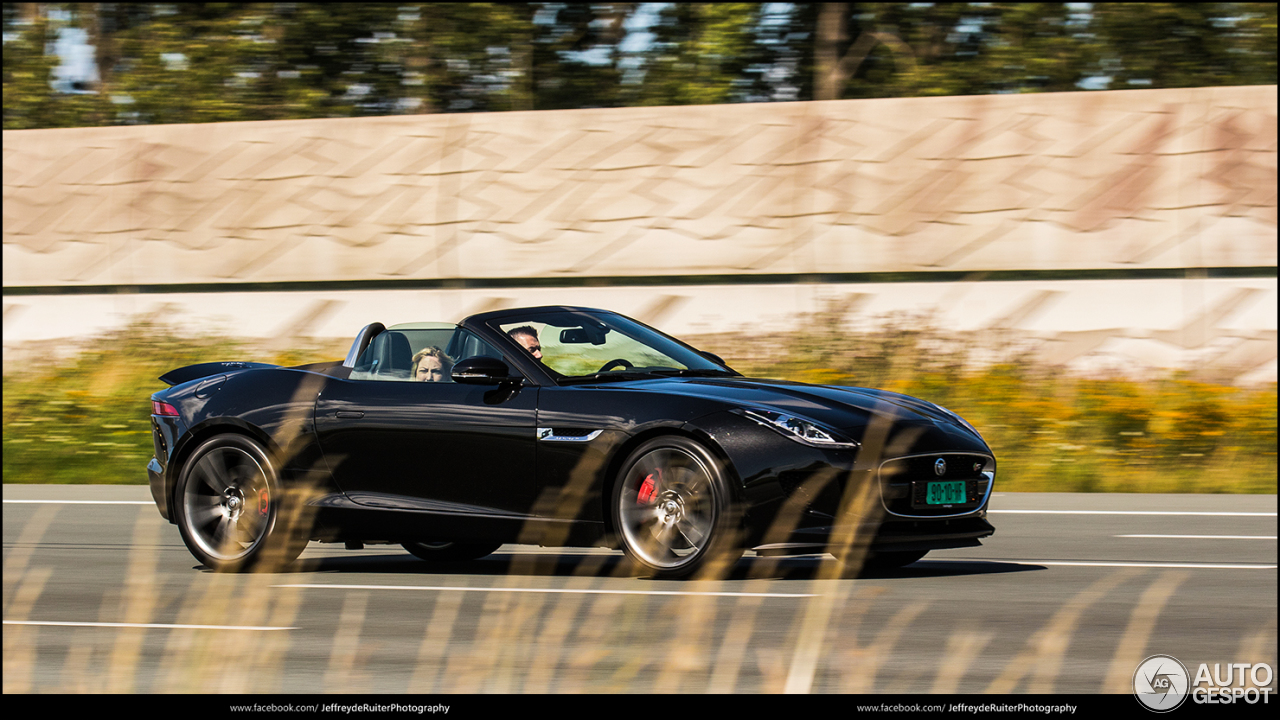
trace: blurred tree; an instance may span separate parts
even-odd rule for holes
[[[1103,43],[1104,73],[1112,78],[1112,87],[1184,87],[1253,84],[1274,84],[1276,80],[1276,30],[1277,8],[1276,4],[1233,3],[1101,3],[1094,6],[1091,28]]]
[[[1064,91],[1110,87],[1182,87],[1276,83],[1276,5],[1255,3],[952,3],[937,4],[895,3],[830,4],[821,4],[814,20],[814,99]]]
[[[1097,46],[1088,33],[1088,20],[1083,7],[1066,4],[1021,4],[955,3],[933,4],[871,3],[853,5],[824,3],[817,17],[814,54],[815,99],[949,95],[1072,90],[1097,67]]]
[[[273,4],[5,4],[5,127],[49,127],[86,124],[161,123],[560,108],[619,105],[621,43],[626,34],[624,25],[636,4],[481,4],[277,3]],[[60,59],[49,51],[61,28],[82,27],[94,49],[97,79],[78,103],[49,84]]]
[[[68,127],[100,124],[109,103],[106,97],[91,91],[65,92],[55,90],[56,71],[60,63],[58,56],[52,52],[61,31],[71,26],[66,20],[50,18],[41,12],[39,4],[19,4],[5,3],[4,8],[3,92],[4,129]]]
[[[594,4],[558,4],[531,4],[534,32],[528,47],[532,57],[527,71],[533,98],[529,109],[563,109],[589,107],[614,107],[624,104],[621,92],[624,54],[620,46],[626,34],[625,22],[636,10],[635,3]]]
[[[732,4],[542,3],[490,4],[285,3],[209,4],[105,3],[98,4],[4,3],[4,128],[487,111],[1054,91],[1109,87],[1162,87],[1275,83],[1276,5],[1252,3],[1172,4],[1000,3],[736,3]],[[91,75],[70,83],[55,49],[76,41],[93,47]]]
[[[644,81],[633,91],[631,104],[650,105],[716,104],[743,100],[751,81],[748,71],[768,58],[761,50],[753,32],[760,20],[762,4],[728,3],[677,3],[664,6],[659,16],[654,39],[644,70]]]
[[[5,129],[20,129],[51,126],[46,122],[55,98],[50,88],[51,75],[58,58],[44,53],[49,23],[43,18],[22,21],[26,28],[12,40],[5,38],[3,54],[3,108]],[[5,4],[5,28],[10,27],[10,4]],[[16,18],[16,6],[13,11]]]

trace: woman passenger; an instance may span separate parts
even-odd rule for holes
[[[422,382],[449,382],[451,370],[454,363],[441,349],[435,346],[430,346],[420,351],[413,356],[413,374],[414,380]]]

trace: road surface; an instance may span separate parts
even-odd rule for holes
[[[827,556],[763,558],[748,552],[725,580],[703,582],[653,581],[624,574],[618,552],[507,545],[485,560],[434,567],[391,545],[352,550],[313,542],[289,572],[232,576],[212,574],[194,563],[175,527],[161,520],[145,487],[4,485],[4,691],[8,692],[483,693],[728,693],[1128,693],[1137,664],[1150,654],[1172,654],[1194,672],[1199,663],[1276,663],[1277,496],[995,493],[991,518],[998,531],[980,548],[940,551],[907,568],[852,579],[823,577]]]

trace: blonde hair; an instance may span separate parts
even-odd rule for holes
[[[421,361],[427,357],[436,357],[440,362],[442,371],[447,374],[451,369],[454,364],[452,359],[439,348],[435,346],[430,346],[421,350],[413,356],[412,361],[414,375],[416,375]]]

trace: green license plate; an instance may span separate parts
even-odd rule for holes
[[[926,503],[930,505],[961,504],[966,503],[966,484],[963,480],[954,482],[929,482],[927,490]]]

